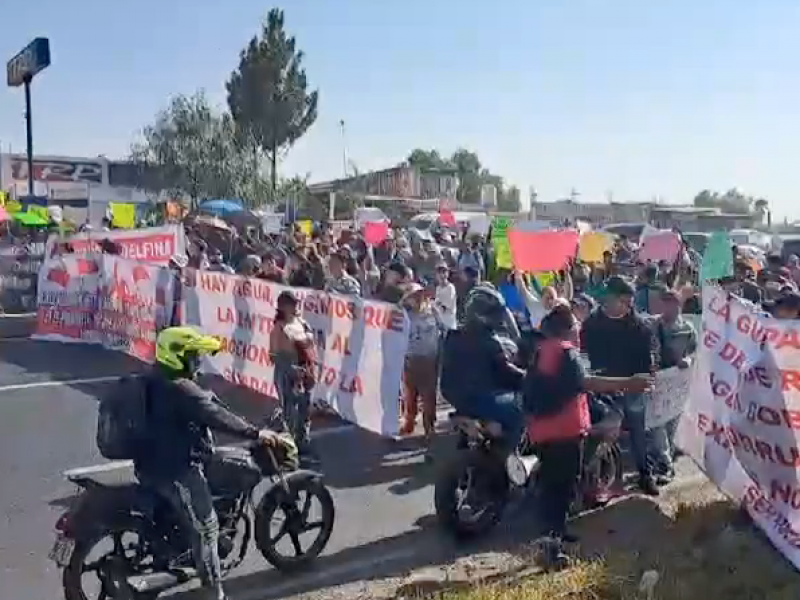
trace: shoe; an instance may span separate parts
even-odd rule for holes
[[[639,487],[643,493],[649,496],[656,497],[660,495],[660,492],[655,480],[650,474],[640,476],[639,483],[638,482]]]

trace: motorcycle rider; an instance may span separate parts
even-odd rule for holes
[[[205,355],[213,355],[221,349],[221,342],[214,337],[203,335],[190,327],[170,327],[159,333],[156,342],[156,364],[146,378],[147,392],[147,443],[134,460],[137,477],[141,483],[168,500],[182,520],[182,524],[192,543],[193,557],[204,586],[214,600],[226,599],[222,586],[218,546],[219,526],[203,467],[213,451],[211,429],[248,440],[258,440],[268,445],[284,443],[277,433],[259,429],[234,414],[221,404],[214,393],[201,387],[195,380],[200,360]]]
[[[465,302],[463,323],[455,330],[449,332],[445,340],[442,359],[441,384],[442,395],[463,415],[502,426],[502,436],[509,448],[515,447],[520,440],[524,425],[516,392],[520,387],[525,371],[514,364],[512,355],[516,352],[514,341],[519,338],[519,332],[512,316],[506,307],[503,297],[491,285],[482,283],[472,290]],[[511,338],[505,338],[498,334],[508,334]]]

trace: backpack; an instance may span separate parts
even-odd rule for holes
[[[103,457],[110,460],[121,460],[134,459],[146,443],[148,407],[148,386],[146,378],[123,377],[99,403],[96,437],[97,447]]]

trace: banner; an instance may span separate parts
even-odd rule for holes
[[[143,361],[152,362],[155,355],[155,339],[159,330],[169,325],[172,316],[174,299],[174,277],[168,269],[104,254],[95,253],[84,255],[67,255],[48,259],[40,270],[38,284],[37,328],[34,339],[76,343],[99,344],[109,349],[122,351]]]
[[[207,359],[204,368],[236,384],[243,385],[271,397],[278,397],[273,376],[273,362],[270,351],[270,335],[274,322],[276,300],[282,291],[290,289],[301,302],[301,314],[315,332],[319,359],[317,384],[312,392],[312,399],[325,401],[344,418],[372,431],[386,435],[397,434],[399,420],[399,396],[409,329],[406,313],[394,305],[300,288],[290,288],[259,279],[250,279],[207,271],[190,272],[183,287],[181,313],[186,324],[199,327],[204,333],[217,336],[223,340],[223,350],[214,357]]]
[[[45,250],[45,242],[14,243],[3,239],[0,243],[0,308],[7,313],[31,313],[36,311],[38,274],[44,260]]]
[[[179,225],[164,226],[131,230],[94,231],[75,234],[65,239],[52,236],[48,239],[46,255],[49,259],[55,256],[58,242],[68,242],[76,254],[83,254],[100,251],[100,243],[107,239],[121,246],[122,257],[130,259],[166,265],[170,257],[176,254],[184,255],[186,251],[186,242],[183,227]]]
[[[703,291],[703,329],[700,336],[698,355],[691,382],[690,393],[678,430],[678,445],[689,454],[722,491],[741,504],[774,544],[796,567],[800,568],[800,455],[797,432],[800,428],[800,334],[797,321],[776,320],[765,316],[751,304],[714,287],[705,287]]]

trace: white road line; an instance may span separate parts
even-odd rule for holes
[[[66,380],[55,380],[0,386],[0,393],[4,391],[9,391],[47,387],[63,386],[109,382],[119,380],[121,376],[101,376],[103,377],[82,378]]]

